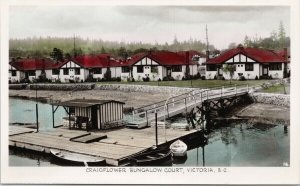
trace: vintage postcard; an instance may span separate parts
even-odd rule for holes
[[[261,1],[159,1],[152,2],[140,1],[39,1],[31,0],[21,1],[7,0],[1,2],[1,183],[20,184],[213,184],[300,184],[299,121],[298,73],[300,57],[299,2],[295,0]]]

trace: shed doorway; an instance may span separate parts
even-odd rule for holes
[[[98,111],[98,105],[95,105],[91,107],[91,120],[92,124],[91,125],[92,129],[98,129],[98,113],[97,115]]]

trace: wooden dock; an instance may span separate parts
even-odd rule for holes
[[[148,149],[155,145],[155,128],[135,129],[124,128],[108,131],[91,132],[92,135],[107,135],[107,138],[97,142],[87,143],[83,143],[71,141],[70,139],[79,136],[87,135],[87,131],[71,130],[63,128],[56,128],[46,132],[41,131],[37,133],[30,129],[24,127],[10,126],[9,146],[10,146],[48,153],[50,153],[50,149],[64,150],[80,154],[84,154],[104,158],[108,165],[119,166],[128,163],[128,158]],[[166,129],[166,136],[165,133],[165,129],[158,129],[158,144],[162,145],[166,143],[166,139],[169,143],[172,141],[195,134],[198,131],[194,130],[186,131],[182,130]]]
[[[183,94],[171,97],[169,99],[145,106],[133,110],[131,119],[127,120],[128,124],[126,125],[129,127],[138,128],[142,128],[147,126],[155,120],[155,113],[157,113],[157,120],[163,120],[170,117],[175,116],[182,113],[192,111],[190,110],[200,105],[205,101],[209,101],[227,98],[230,97],[235,97],[244,95],[249,93],[249,89],[248,85],[244,86],[240,85],[242,86],[236,87],[238,86],[230,87],[222,87],[218,88],[201,90],[202,89],[192,91],[188,93]]]

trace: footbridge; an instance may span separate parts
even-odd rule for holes
[[[166,100],[155,103],[138,108],[132,111],[132,116],[127,119],[127,127],[142,128],[150,126],[151,122],[155,121],[155,113],[157,113],[157,120],[163,120],[170,117],[183,113],[190,112],[194,108],[202,104],[203,102],[213,100],[243,96],[243,95],[248,94],[249,90],[249,85],[233,85],[235,86],[223,87],[219,87],[208,89],[199,89],[179,95],[171,96]]]

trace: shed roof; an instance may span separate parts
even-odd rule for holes
[[[55,105],[59,106],[74,107],[89,107],[97,105],[102,105],[106,103],[115,102],[115,103],[126,104],[123,102],[112,100],[105,100],[89,99],[73,99],[75,100],[70,100],[62,102],[52,104]]]

